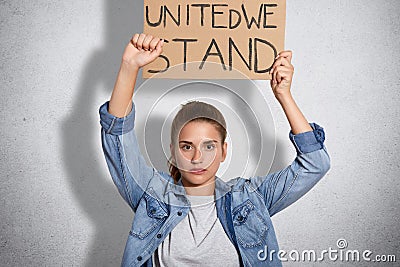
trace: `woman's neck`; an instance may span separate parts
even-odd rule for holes
[[[189,195],[196,195],[201,196],[214,195],[215,189],[215,180],[212,181],[207,184],[198,185],[194,185],[186,182],[187,181],[182,180],[182,184],[184,185],[186,192]]]

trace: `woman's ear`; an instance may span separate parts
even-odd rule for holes
[[[227,155],[227,142],[224,142],[223,146],[222,147],[222,158],[221,162],[223,162],[225,159]]]

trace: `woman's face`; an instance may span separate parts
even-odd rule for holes
[[[182,128],[179,135],[177,143],[174,148],[171,144],[171,153],[175,159],[176,166],[180,171],[182,178],[182,182],[185,187],[198,187],[209,184],[213,181],[221,162],[225,161],[227,148],[227,142],[221,143],[221,137],[215,126],[209,122],[201,121],[191,121]]]

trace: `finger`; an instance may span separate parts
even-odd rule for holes
[[[282,68],[287,68],[283,66],[275,66],[275,68],[274,66],[272,70],[271,68],[271,72],[273,76],[273,79],[275,83],[279,83],[280,82],[280,78],[278,78],[278,72],[283,70],[287,70]]]
[[[273,66],[272,64],[272,69],[276,68],[276,67],[281,65],[282,58],[281,58],[278,56],[275,60]]]
[[[165,40],[162,40],[158,42],[156,48],[154,50],[150,52],[150,57],[151,55],[152,60],[154,60],[162,53],[162,49],[163,41]]]
[[[274,63],[272,67],[273,69],[276,68],[276,67],[281,65],[281,58],[277,58]]]
[[[288,58],[284,57],[280,58],[281,60],[281,66],[293,67],[291,63]]]
[[[291,50],[287,50],[285,51],[281,51],[278,55],[281,57],[287,58],[290,63],[292,59],[292,52]]]
[[[142,50],[144,49],[142,47],[143,43],[143,42],[146,36],[145,34],[141,33],[139,36],[137,43],[137,49]]]
[[[281,73],[282,75],[281,71],[277,71],[276,74],[276,79],[278,83],[280,83],[282,79],[282,77]]]
[[[277,83],[280,83],[285,76],[286,71],[285,67],[281,66],[279,66],[275,68],[275,72],[276,80]]]
[[[162,52],[162,48],[164,43],[164,39],[160,39],[162,40],[158,42],[155,50],[153,51],[156,51],[159,56]]]
[[[135,33],[131,39],[131,43],[136,47],[139,36],[140,35],[136,33],[136,35]]]
[[[143,49],[147,51],[148,49],[149,51],[151,40],[152,42],[153,37],[152,35],[147,35],[144,40],[142,45]]]
[[[287,58],[283,57],[278,56],[280,57],[277,59],[276,60],[274,64],[273,63],[273,67],[282,66],[287,66],[293,68],[292,64],[290,62]]]
[[[293,72],[293,68],[289,66],[277,66],[275,69],[278,71]]]
[[[278,66],[273,69],[273,76],[274,80],[276,83],[280,83],[282,79],[283,76],[291,75],[293,72],[291,68],[286,66]]]
[[[275,77],[271,78],[271,82],[269,83],[271,83],[271,87],[274,88],[277,84],[275,78],[273,78]]]
[[[277,60],[276,58],[272,66],[272,69],[276,68],[275,67],[280,65],[280,58],[278,58],[279,56],[277,58]]]
[[[271,71],[272,71],[272,78],[274,83],[276,84],[277,82],[277,76],[276,78],[277,74],[277,71],[275,66]]]
[[[160,38],[153,38],[150,43],[149,46],[150,51],[153,51],[156,47],[158,43],[160,40]]]
[[[290,81],[291,81],[292,77],[292,72],[283,70],[279,70],[278,72],[277,70],[277,79],[279,83],[283,80]]]
[[[162,53],[162,46],[164,42],[164,41],[162,38],[157,44],[157,45],[154,50],[151,51],[151,55],[155,56],[153,57],[156,58]]]

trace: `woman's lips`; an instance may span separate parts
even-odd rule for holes
[[[206,169],[197,168],[195,169],[191,169],[189,172],[193,174],[202,174],[207,171],[206,170]]]

